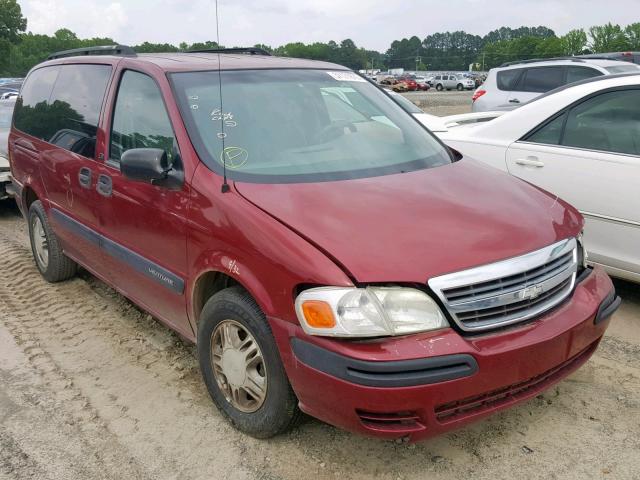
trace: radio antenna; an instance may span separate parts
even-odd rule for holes
[[[221,189],[222,194],[231,191],[227,181],[226,166],[226,160],[225,139],[226,135],[224,129],[225,117],[223,109],[222,79],[221,74],[221,61],[220,52],[217,53],[218,61],[219,93],[220,103],[220,114],[221,132],[217,135],[221,138],[222,144],[222,155],[221,153],[223,168],[223,183]],[[221,48],[220,42],[219,27],[218,0],[215,0],[216,31],[216,35],[217,49]]]

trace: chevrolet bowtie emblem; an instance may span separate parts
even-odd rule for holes
[[[532,300],[540,296],[544,291],[543,287],[540,285],[532,285],[527,287],[520,292],[521,297],[523,300],[527,299]]]

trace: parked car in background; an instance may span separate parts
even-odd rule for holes
[[[435,87],[438,91],[455,89],[461,91],[467,89],[472,89],[475,87],[475,83],[472,79],[459,75],[447,74],[445,75],[435,75],[433,82]]]
[[[408,75],[404,75],[397,78],[398,83],[404,83],[407,91],[415,91],[419,89],[418,83],[417,82],[415,76]]]
[[[115,46],[60,53],[30,71],[16,106],[9,147],[17,204],[27,219],[35,267],[52,283],[73,277],[79,263],[195,344],[203,379],[214,402],[236,428],[262,439],[288,430],[300,417],[300,411],[351,431],[383,438],[417,440],[449,431],[540,394],[584,364],[595,351],[620,300],[604,270],[586,268],[580,236],[584,221],[576,209],[546,192],[481,163],[456,156],[385,93],[346,67],[326,62],[220,52],[137,54],[129,47]]]
[[[428,91],[431,87],[431,86],[426,77],[422,76],[416,76],[415,79],[416,82],[418,87],[418,90],[424,91]]]
[[[578,55],[577,57],[582,58],[592,59],[603,58],[614,60],[630,62],[637,64],[640,64],[640,52],[634,51],[627,51],[623,52],[613,52],[593,54]]]
[[[0,100],[0,201],[8,197],[7,187],[11,184],[10,168],[8,156],[8,138],[11,126],[12,116],[16,100],[17,99],[14,97]]]
[[[481,87],[476,90],[472,98],[472,108],[474,112],[494,110],[513,110],[530,101],[544,93],[566,84],[593,77],[629,72],[640,72],[640,66],[626,62],[602,59],[584,59],[572,57],[542,60],[530,60],[518,62],[511,62],[490,70],[487,78]]]
[[[591,263],[603,266],[611,275],[640,283],[640,73],[597,77],[560,88],[496,119],[469,129],[452,129],[438,135],[450,146],[465,155],[485,162],[555,194],[577,207],[586,218],[585,241]]]

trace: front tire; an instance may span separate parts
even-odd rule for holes
[[[198,357],[205,384],[215,404],[234,427],[256,438],[268,438],[287,431],[297,423],[302,415],[298,407],[298,402],[285,373],[276,344],[265,316],[253,298],[242,287],[231,287],[217,293],[208,300],[202,312],[198,328]]]
[[[36,265],[42,276],[49,282],[54,283],[64,281],[73,277],[77,271],[77,264],[64,254],[58,240],[49,223],[46,213],[42,204],[38,199],[31,204],[28,213],[29,234],[32,251]]]
[[[436,86],[436,90],[438,91],[442,91],[443,90],[443,86],[441,84],[437,84]]]
[[[460,91],[464,90],[464,86],[462,84],[458,84],[457,86],[457,90]]]

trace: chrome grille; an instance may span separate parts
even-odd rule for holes
[[[503,261],[433,278],[427,283],[441,300],[453,318],[462,330],[470,332],[487,330],[523,321],[535,317],[563,301],[571,292],[574,287],[577,269],[577,241],[572,237],[531,253]]]

